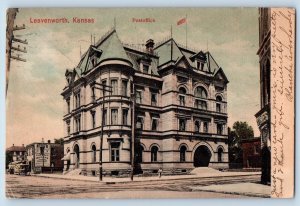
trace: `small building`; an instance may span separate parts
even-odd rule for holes
[[[26,150],[23,143],[22,146],[16,146],[13,144],[12,146],[6,149],[7,163],[6,161],[7,166],[10,162],[19,161],[25,160],[25,156]]]
[[[250,139],[242,140],[241,145],[243,153],[243,168],[260,168],[261,166],[261,141],[260,137],[256,137]]]
[[[26,158],[30,168],[30,171],[34,173],[47,172],[62,171],[63,169],[63,161],[61,160],[63,157],[63,145],[54,143],[51,143],[50,139],[46,143],[42,140],[43,141],[39,142],[32,143],[26,146],[27,157]]]

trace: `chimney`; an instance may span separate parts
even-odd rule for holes
[[[51,142],[51,140],[48,140],[48,144],[52,143]]]
[[[153,52],[154,44],[155,44],[153,39],[150,39],[146,41],[146,49],[149,54],[153,54]]]

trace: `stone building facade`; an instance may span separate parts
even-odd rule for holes
[[[261,180],[264,184],[270,182],[270,175],[271,175],[270,171],[271,165],[270,152],[271,148],[270,129],[270,94],[271,96],[270,89],[270,63],[271,53],[270,49],[271,21],[271,8],[259,8],[259,48],[257,54],[259,55],[260,69],[260,89],[261,109],[255,115],[261,135],[262,155],[262,175]]]
[[[227,123],[227,78],[223,70],[216,62],[210,53],[201,51],[195,52],[177,44],[173,38],[155,45],[154,41],[150,38],[146,43],[144,49],[138,49],[121,42],[114,28],[95,44],[91,45],[78,64],[74,69],[66,70],[66,85],[62,92],[65,108],[65,113],[63,117],[65,128],[64,148],[65,156],[65,170],[79,169],[82,174],[93,175],[99,175],[99,165],[101,124],[103,127],[103,169],[104,175],[127,175],[131,168],[131,138],[133,129],[135,135],[134,146],[135,173],[151,174],[156,173],[161,167],[164,173],[186,173],[196,167],[228,168]],[[94,82],[109,86],[111,91],[106,91],[104,95]],[[134,124],[131,122],[134,114]],[[136,109],[132,112],[133,104]],[[101,123],[102,112],[104,117]],[[102,108],[104,102],[104,111]]]

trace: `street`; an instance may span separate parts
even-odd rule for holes
[[[30,176],[6,175],[6,196],[9,198],[129,198],[127,197],[134,198],[237,198],[252,197],[244,195],[215,192],[194,191],[190,188],[194,187],[214,185],[219,185],[245,183],[258,183],[261,175],[222,177],[211,177],[171,180],[160,181],[159,179],[154,181],[117,183],[104,183],[87,181],[60,179]]]

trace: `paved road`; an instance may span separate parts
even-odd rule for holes
[[[164,181],[134,182],[108,184],[96,182],[89,182],[70,180],[48,178],[33,176],[6,175],[6,196],[9,198],[124,198],[128,197],[135,198],[211,198],[215,197],[222,198],[241,198],[246,197],[241,195],[227,194],[212,192],[198,192],[191,191],[191,186],[205,186],[215,184],[221,184],[248,182],[258,182],[260,177],[259,175],[238,177],[222,177],[206,178],[184,179]]]

